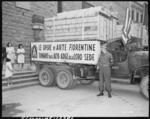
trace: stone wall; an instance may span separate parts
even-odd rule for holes
[[[57,1],[53,1],[49,2],[46,1],[42,2],[29,2],[30,6],[30,9],[24,9],[17,6],[16,7],[16,2],[2,2],[2,44],[4,47],[6,46],[8,42],[13,42],[15,48],[17,49],[19,43],[23,44],[26,52],[25,55],[25,61],[28,62],[30,61],[30,42],[34,41],[33,35],[34,37],[34,32],[32,28],[33,26],[32,20],[32,16],[36,14],[37,15],[44,17],[51,17],[57,14]],[[72,10],[81,9],[81,2],[73,2],[65,1],[67,2],[63,2],[62,5],[63,11],[68,11]],[[42,41],[44,40],[44,35],[43,31],[39,33]]]
[[[13,42],[15,48],[17,49],[19,43],[23,44],[26,52],[25,55],[25,61],[28,62],[30,61],[30,42],[34,41],[33,37],[34,33],[33,28],[32,30],[33,25],[32,20],[32,16],[36,14],[40,16],[46,17],[50,17],[54,16],[57,12],[57,1],[53,1],[55,2],[29,2],[30,6],[30,10],[25,9],[17,7],[16,4],[16,2],[2,2],[2,45],[5,47],[8,42]],[[42,34],[42,38],[44,38],[43,33],[42,31],[41,36]]]

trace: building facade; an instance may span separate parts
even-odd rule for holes
[[[4,2],[3,0],[2,5],[2,46],[6,47],[6,46],[8,42],[12,42],[13,43],[15,48],[17,48],[19,43],[23,44],[26,52],[25,55],[25,62],[30,62],[30,42],[32,42],[36,39],[40,38],[40,40],[44,40],[44,35],[43,30],[36,30],[36,33],[33,27],[34,25],[38,23],[43,24],[44,22],[44,18],[47,17],[51,17],[55,15],[60,12],[87,8],[97,6],[104,6],[114,12],[115,12],[115,15],[118,19],[118,24],[123,24],[125,16],[126,8],[128,8],[130,4],[129,2],[120,2],[91,1],[53,1],[47,2],[49,1],[39,2],[20,2],[10,1]],[[143,9],[141,5],[135,2],[132,2],[132,8],[133,20],[136,22],[141,22],[142,12]]]
[[[136,23],[142,23],[143,11],[143,5],[137,2],[131,1],[93,1],[95,2],[91,1],[87,1],[82,3],[85,4],[90,4],[89,6],[89,8],[91,4],[91,6],[91,7],[95,6],[103,6],[113,12],[115,17],[118,18],[118,24],[124,24],[126,9],[131,7],[132,17],[133,22]],[[85,6],[86,8],[87,6],[87,5],[83,5],[83,7]]]
[[[51,17],[57,13],[57,8],[56,6],[57,2],[4,2],[3,0],[2,5],[2,45],[5,47],[8,42],[12,42],[15,48],[17,48],[19,43],[23,44],[24,47],[26,52],[25,55],[25,61],[28,62],[30,61],[30,50],[29,45],[30,47],[30,42],[34,41],[33,37],[34,33],[34,32],[32,29],[32,19],[34,15],[36,15],[43,16],[43,17],[47,16]]]
[[[42,23],[44,22],[43,19],[45,17],[51,17],[57,14],[58,12],[58,2],[56,1],[46,2],[48,1],[42,2],[14,2],[16,1],[4,2],[3,0],[2,5],[2,46],[5,48],[8,42],[12,42],[15,48],[17,49],[19,43],[23,44],[26,52],[25,55],[25,62],[29,62],[30,60],[30,42],[32,42],[36,39],[34,39],[35,33],[33,29],[33,27],[34,23],[38,22]],[[77,5],[82,3],[77,2],[71,3],[73,2],[65,2],[67,3],[63,3],[63,10],[66,10],[81,9],[81,5]],[[41,40],[44,40],[44,37],[43,32],[38,32],[41,38]]]

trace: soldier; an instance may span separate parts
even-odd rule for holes
[[[112,56],[106,49],[106,44],[105,44],[103,45],[102,45],[101,49],[101,53],[99,61],[97,67],[98,70],[99,68],[99,87],[100,93],[96,96],[102,96],[104,95],[103,90],[104,92],[104,82],[105,80],[105,85],[106,89],[108,92],[108,97],[111,98],[111,84],[110,79],[111,73],[110,66],[113,61],[113,57]]]

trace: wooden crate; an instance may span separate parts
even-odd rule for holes
[[[102,10],[101,6],[97,8],[93,8],[86,10],[78,10],[69,12],[61,13],[56,16],[52,18],[46,18],[45,21],[44,26],[45,24],[45,32],[44,32],[47,39],[47,35],[48,36],[59,37],[57,38],[53,38],[53,40],[58,39],[61,35],[62,39],[66,39],[65,38],[71,39],[75,38],[75,35],[82,35],[79,37],[83,40],[89,38],[89,39],[94,37],[96,39],[106,40],[114,37],[114,30],[116,29],[112,28],[115,26],[116,22],[113,21],[116,21],[111,19],[105,18],[105,17],[98,14],[99,10],[100,11],[106,14],[106,10]],[[50,34],[52,35],[49,35]]]

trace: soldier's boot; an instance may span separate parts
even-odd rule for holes
[[[102,90],[97,96],[103,96],[104,94]]]
[[[111,91],[108,91],[108,98],[109,98],[113,97],[111,95]]]

